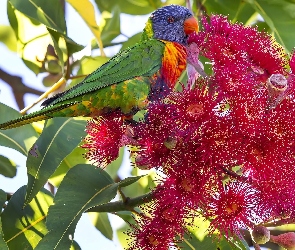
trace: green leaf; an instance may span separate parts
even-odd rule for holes
[[[86,132],[84,131],[86,122],[81,120],[77,120],[66,118],[55,118],[46,121],[45,127],[42,133],[31,149],[27,159],[27,169],[28,179],[27,194],[25,203],[30,202],[43,185],[44,185],[60,164],[62,160],[76,148],[81,141],[82,138],[86,136]]]
[[[82,250],[78,243],[75,241],[73,241],[71,246],[70,249],[71,250]]]
[[[52,40],[45,26],[35,22],[35,21],[17,10],[8,1],[7,8],[8,16],[11,26],[14,30],[17,41],[17,53],[22,59],[26,66],[36,74],[44,71],[43,67],[43,63],[47,50],[48,45],[52,44]]]
[[[9,250],[8,246],[5,241],[3,237],[2,222],[0,218],[0,249],[3,250]]]
[[[55,196],[54,205],[50,207],[46,224],[49,232],[40,242],[36,248],[36,250],[68,249],[71,244],[75,228],[83,212],[92,207],[108,202],[114,198],[116,194],[118,186],[105,171],[98,169],[91,165],[81,164],[70,169],[61,184]]]
[[[119,182],[119,186],[121,187],[125,187],[130,185],[136,182],[143,177],[145,176],[137,176],[135,177],[128,177]]]
[[[36,132],[33,128],[31,124],[29,124],[24,126],[17,128],[6,130],[0,130],[0,145],[3,146],[11,148],[16,150],[24,155],[27,155],[30,148],[35,141],[37,137],[37,133]],[[20,117],[20,116],[19,112],[1,103],[0,104],[0,123],[1,123]]]
[[[96,3],[98,7],[101,12],[106,11],[111,12],[113,7],[116,5],[120,8],[121,12],[128,14],[135,15],[142,15],[151,13],[153,11],[158,8],[162,6],[163,4],[161,0],[136,0],[138,1],[130,0],[110,0],[106,1],[102,0],[95,0]]]
[[[260,14],[271,29],[278,43],[279,43],[287,49],[287,52],[290,52],[294,47],[295,33],[289,31],[294,29],[295,23],[294,12],[295,14],[295,4],[289,2],[285,0],[247,0],[258,13]]]
[[[16,52],[17,48],[17,41],[13,30],[11,26],[1,25],[0,26],[0,41],[6,45],[8,49],[9,49],[14,52]]]
[[[149,192],[155,185],[154,180],[155,174],[153,170],[149,171],[142,171],[135,168],[132,171],[132,175],[136,176],[134,177],[124,179],[123,182],[124,183],[126,179],[127,186],[122,186],[125,196],[130,197],[135,197],[143,195]],[[148,173],[145,175],[139,176],[140,174],[141,173]],[[130,178],[130,182],[134,182],[132,183],[128,183]]]
[[[84,47],[79,45],[67,36],[66,25],[62,8],[59,0],[51,0],[49,5],[47,1],[41,0],[9,0],[7,7],[8,15],[10,23],[15,32],[17,39],[17,43],[18,53],[29,68],[37,74],[44,71],[43,64],[49,44],[53,45],[60,60],[62,65],[69,55],[80,50]],[[65,45],[61,46],[62,42]]]
[[[96,40],[100,40],[101,31],[98,26],[96,22],[96,18],[94,8],[92,4],[89,0],[67,0],[68,3],[71,4],[74,9],[75,9],[85,22],[92,32],[96,39]]]
[[[107,213],[103,213],[89,212],[88,214],[90,217],[91,221],[96,228],[108,239],[112,240],[113,238],[113,231]]]
[[[16,9],[31,18],[47,26],[47,27],[57,31],[62,34],[66,35],[66,24],[63,11],[60,0],[50,0],[50,2],[42,0],[8,0],[12,5]]]
[[[2,221],[0,217],[0,249],[7,250],[8,250],[8,247],[5,241],[4,242],[3,234],[2,225]],[[2,190],[0,188],[0,202],[1,212],[2,210],[2,209],[7,199],[7,197],[6,193]]]
[[[6,192],[1,189],[0,190],[0,208],[4,208],[3,207],[7,199],[7,197]],[[1,210],[2,212],[2,209]]]
[[[31,201],[24,209],[23,207],[26,190],[26,186],[23,186],[13,194],[6,207],[1,215],[4,237],[9,249],[34,249],[38,243],[47,232],[45,221],[49,207],[52,203],[52,195],[48,190],[43,189],[38,193],[33,201]]]
[[[139,42],[141,38],[142,33],[140,33],[142,32],[138,33],[129,38],[127,41],[122,44],[122,46],[121,50],[127,49],[129,47]]]
[[[56,187],[60,187],[59,186],[64,177],[68,171],[70,169],[76,165],[79,164],[85,164],[89,161],[83,157],[84,152],[85,154],[85,149],[78,146],[67,156],[63,160],[59,166],[56,170],[51,176],[48,181],[53,185]]]
[[[115,215],[116,215],[122,219],[124,221],[129,224],[135,224],[136,222],[132,212],[130,211],[118,211],[120,212],[116,212]]]
[[[117,232],[117,236],[121,245],[123,249],[127,249],[131,246],[127,243],[129,242],[126,240],[126,231],[130,230],[130,227],[128,225],[124,225],[124,226],[118,229]]]
[[[222,1],[205,1],[204,5],[208,14],[214,14],[216,13],[225,15],[233,22],[239,21],[240,22],[246,23],[249,19],[255,12],[251,6],[252,5],[250,5],[244,1],[221,0]]]
[[[60,0],[50,0],[50,2],[42,0],[10,0],[11,4],[15,7],[14,8],[31,18],[44,25],[49,29],[57,33],[65,39],[68,48],[69,54],[79,51],[84,47],[76,43],[70,38],[67,35],[66,20],[65,22],[64,12],[62,8]]]
[[[231,243],[224,237],[219,238],[219,236],[215,234],[209,236],[208,229],[210,222],[204,218],[200,216],[194,219],[194,226],[187,228],[189,233],[184,235],[184,240],[180,243],[176,244],[182,249],[187,250],[196,249],[209,250],[214,249],[229,250],[233,249],[234,250],[238,249],[243,250],[249,250],[249,248],[245,241],[243,242],[236,238],[231,240]]]
[[[116,179],[118,176],[118,171],[120,168],[122,164],[124,155],[124,147],[121,147],[119,151],[119,155],[117,159],[113,161],[106,167],[105,171],[114,179]]]
[[[16,175],[16,164],[7,158],[1,155],[0,156],[0,174],[6,177],[12,178],[13,177]]]
[[[109,60],[109,58],[101,56],[93,57],[88,56],[84,56],[80,61],[80,67],[77,73],[77,76],[83,75],[87,75],[91,73],[99,67]],[[69,86],[73,86],[81,82],[85,77],[83,77],[81,78],[72,80],[72,81]]]
[[[120,27],[120,11],[119,7],[115,5],[112,10],[111,13],[106,11],[103,12],[102,15],[100,23],[101,31],[102,29],[101,35],[101,39],[103,43],[104,44],[108,44],[119,35],[121,34]]]

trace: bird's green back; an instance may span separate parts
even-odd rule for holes
[[[152,76],[158,71],[159,71],[162,65],[162,60],[165,44],[158,40],[152,39],[147,41],[143,41],[127,49],[120,52],[99,68],[87,77],[80,83],[69,90],[64,92],[60,96],[54,97],[50,100],[45,103],[51,105],[63,102],[67,100],[75,100],[79,97],[102,88],[140,76]]]

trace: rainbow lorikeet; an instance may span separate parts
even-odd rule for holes
[[[187,55],[186,51],[187,39],[190,33],[198,31],[198,22],[187,8],[176,5],[171,5],[160,8],[152,13],[147,22],[143,32],[141,41],[133,46],[118,53],[107,62],[85,78],[83,81],[71,88],[44,101],[42,105],[45,106],[40,111],[34,112],[16,119],[0,124],[0,129],[6,129],[13,128],[37,121],[48,119],[55,117],[65,117],[84,116],[95,117],[111,111],[119,111],[123,114],[128,115],[132,115],[137,111],[145,108],[149,102],[164,97],[169,90],[172,90],[181,74],[186,68],[186,59]]]

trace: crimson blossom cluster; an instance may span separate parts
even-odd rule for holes
[[[195,67],[188,71],[189,84],[179,92],[171,92],[164,100],[149,104],[144,121],[127,123],[117,113],[89,121],[87,129],[88,135],[84,147],[89,149],[86,156],[104,167],[118,157],[118,151],[121,146],[131,145],[130,150],[136,166],[140,168],[149,169],[153,168],[161,171],[165,174],[153,192],[154,200],[145,206],[146,216],[142,216],[132,234],[135,239],[131,244],[130,249],[167,249],[173,245],[176,238],[182,237],[185,231],[185,227],[193,223],[195,217],[201,215],[210,221],[209,233],[213,233],[216,229],[227,238],[238,236],[241,228],[250,230],[256,227],[279,219],[294,223],[295,213],[295,167],[295,104],[294,100],[295,66],[295,56],[285,54],[283,48],[270,36],[253,28],[231,23],[224,16],[214,15],[208,19],[203,18],[202,23],[203,29],[189,38],[188,61]],[[206,57],[212,72],[205,74],[198,60],[200,55]]]

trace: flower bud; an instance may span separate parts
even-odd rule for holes
[[[288,86],[288,82],[285,76],[281,74],[272,74],[268,80],[267,83],[267,85],[269,92],[276,92],[280,93],[286,90]]]
[[[173,150],[177,145],[178,140],[177,139],[175,136],[168,136],[164,142],[165,147],[171,150]]]
[[[270,239],[270,232],[266,227],[262,226],[258,226],[254,228],[254,229],[251,233],[253,241],[257,243],[258,244],[263,244],[267,243]]]
[[[284,75],[280,74],[272,74],[269,78],[267,82],[267,86],[269,98],[269,109],[275,108],[283,99],[284,98],[288,88],[288,81]]]
[[[270,235],[270,241],[279,245],[284,248],[288,250],[295,250],[295,233],[293,232],[289,232],[287,233],[281,234],[277,236]]]

